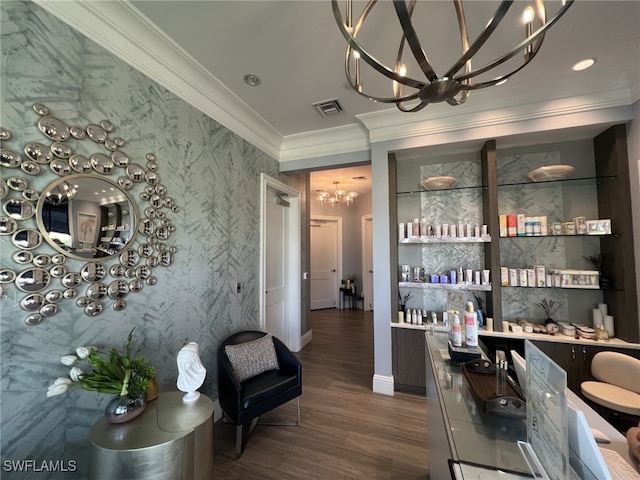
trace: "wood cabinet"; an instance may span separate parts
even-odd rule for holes
[[[426,385],[425,354],[425,343],[424,338],[425,330],[398,327],[392,328],[392,347],[394,384],[396,390],[405,390],[424,394]]]

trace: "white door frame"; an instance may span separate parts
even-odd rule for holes
[[[343,218],[339,216],[311,215],[310,220],[311,222],[315,221],[326,222],[337,222],[337,264],[336,283],[334,286],[334,291],[339,293],[340,284],[342,278],[343,260],[342,237],[342,224]],[[339,306],[340,299],[338,295],[336,298],[336,308],[340,307]],[[312,251],[309,255],[313,255]]]
[[[300,196],[299,192],[285,184],[261,172],[260,177],[261,186],[260,191],[260,264],[259,293],[259,318],[260,328],[264,330],[266,325],[265,318],[266,250],[266,209],[267,189],[271,188],[287,195],[286,200],[291,204],[288,208],[288,237],[289,247],[288,251],[289,257],[288,268],[286,273],[288,289],[287,293],[285,326],[286,338],[281,339],[294,352],[301,350],[301,240],[300,217]]]
[[[366,271],[366,267],[368,263],[373,269],[372,260],[366,259],[366,250],[365,246],[366,242],[365,233],[365,226],[367,221],[372,222],[373,216],[372,214],[362,215],[361,227],[362,253],[362,278],[363,280],[362,291],[367,292],[372,296],[373,288],[373,284],[369,285],[367,290],[365,282],[369,283],[369,272]],[[368,305],[372,304],[371,298],[368,298],[365,293],[363,300],[363,310],[368,310]],[[372,245],[373,238],[370,239]],[[372,236],[372,228],[371,230],[371,238]]]

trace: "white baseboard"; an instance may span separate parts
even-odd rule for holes
[[[302,349],[308,344],[312,341],[312,330],[308,330],[303,336],[302,334],[300,345],[300,349]]]
[[[374,374],[373,379],[373,392],[393,396],[394,394],[394,380],[393,376],[385,376]]]

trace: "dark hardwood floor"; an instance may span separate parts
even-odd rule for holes
[[[395,479],[410,480],[427,479],[426,439],[426,402],[423,396],[399,393],[391,396],[372,393],[373,361],[373,320],[371,312],[339,310],[332,309],[311,312],[312,342],[297,354],[303,364],[303,394],[300,399],[302,423],[298,426],[257,426],[240,458],[235,457],[235,426],[219,421],[214,426],[214,478],[251,480],[328,479],[342,480],[355,479]],[[263,417],[264,421],[295,419],[295,401],[290,403]]]

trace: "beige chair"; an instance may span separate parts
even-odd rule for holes
[[[588,399],[615,412],[623,413],[635,416],[640,416],[640,360],[618,352],[608,351],[602,351],[593,356],[591,372],[596,381],[586,381],[581,384],[582,394]]]

